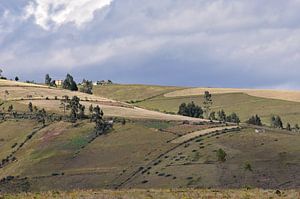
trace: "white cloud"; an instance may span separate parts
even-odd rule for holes
[[[206,81],[215,85],[222,85],[237,86],[233,83],[258,86],[279,85],[293,86],[300,83],[298,79],[300,58],[300,0],[245,0],[241,1],[233,0],[122,0],[107,0],[29,0],[25,7],[25,19],[30,19],[9,26],[11,15],[3,19],[3,30],[10,30],[11,35],[0,31],[0,39],[5,45],[0,45],[0,59],[6,67],[15,68],[15,72],[24,69],[24,73],[33,69],[37,73],[50,70],[66,72],[95,70],[89,75],[97,75],[97,70],[102,72],[110,70],[113,75],[120,71],[132,71],[132,77],[136,73],[142,74],[146,70],[156,71],[156,74],[165,74],[165,71],[170,71],[168,77],[153,77],[147,74],[144,79],[153,78],[155,83],[181,81],[200,82]],[[58,31],[44,31],[34,24],[40,25],[43,29],[51,30],[61,27]],[[171,78],[179,74],[186,74],[185,78]],[[292,78],[297,83],[290,83]],[[100,9],[102,12],[94,12]]]
[[[91,21],[96,10],[101,9],[109,5],[114,0],[35,0],[29,2],[25,9],[25,13],[24,18],[26,19],[32,16],[35,18],[36,24],[47,30],[53,27],[58,27],[64,24],[69,23],[74,23],[78,28],[85,23]]]

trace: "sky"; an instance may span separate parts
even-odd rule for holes
[[[300,89],[300,0],[119,0],[0,0],[0,68],[4,71],[3,75],[13,78],[17,76],[22,80],[34,80],[38,82],[44,81],[45,74],[49,73],[54,79],[63,79],[67,73],[71,73],[78,82],[84,78],[94,80],[110,79],[115,82],[124,83],[136,83],[187,86],[194,86],[255,88]]]

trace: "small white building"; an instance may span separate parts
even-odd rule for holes
[[[63,80],[55,80],[56,87],[57,86],[62,86],[63,82]]]

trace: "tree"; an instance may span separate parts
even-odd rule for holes
[[[93,113],[93,109],[94,110],[92,103],[89,107],[90,118],[90,122],[92,122],[93,118],[92,120]]]
[[[8,112],[12,112],[14,108],[13,105],[10,105],[8,108]]]
[[[227,156],[226,152],[222,149],[218,149],[220,150],[217,150],[217,157],[219,162],[225,162],[226,160],[226,156]]]
[[[209,118],[211,120],[217,120],[216,117],[216,113],[214,111],[210,113]]]
[[[197,105],[193,102],[192,102],[187,105],[184,103],[182,103],[179,107],[179,109],[178,114],[180,115],[192,117],[197,118],[199,118],[203,116],[203,111],[201,107]]]
[[[50,86],[51,84],[52,79],[49,74],[46,74],[45,79],[45,84]]]
[[[60,108],[63,109],[64,115],[65,115],[67,108],[67,106],[69,102],[69,96],[66,95],[62,97],[60,105]]]
[[[92,103],[89,107],[89,111],[91,115],[93,112],[93,106]]]
[[[0,71],[0,77],[2,77],[3,70],[1,68]]]
[[[299,131],[300,128],[298,124],[295,124],[295,128],[294,126],[295,130]]]
[[[184,115],[184,116],[188,115],[187,111],[187,107],[186,103],[182,103],[179,107],[178,115],[179,114],[180,115]]]
[[[45,126],[46,118],[47,114],[44,108],[40,110],[38,110],[37,115],[37,120],[38,122],[43,124],[43,126]]]
[[[80,92],[86,93],[89,94],[93,94],[92,89],[93,89],[93,85],[92,81],[89,81],[84,79],[82,83],[82,87],[80,88]]]
[[[76,123],[77,119],[78,119],[78,115],[80,103],[79,104],[80,100],[77,96],[75,96],[70,100],[68,102],[68,106],[67,104],[68,109],[70,109],[71,110],[70,115],[70,119],[72,123]]]
[[[66,78],[63,83],[62,87],[65,89],[67,89],[73,91],[78,91],[78,88],[76,83],[73,78],[70,74],[67,74]]]
[[[293,130],[291,128],[291,127],[290,123],[287,123],[286,129],[289,131]]]
[[[204,96],[204,100],[203,104],[205,116],[207,118],[209,118],[209,115],[212,104],[213,104],[212,99],[212,95],[207,91],[205,91]]]
[[[32,113],[33,111],[33,107],[32,102],[29,102],[28,107],[29,112]]]
[[[85,106],[81,104],[79,104],[79,114],[78,115],[79,119],[84,119],[85,117]]]
[[[221,122],[226,122],[226,114],[224,110],[223,109],[220,111],[218,111],[218,120]]]
[[[19,77],[17,75],[15,78],[15,81],[19,81]]]
[[[260,117],[257,115],[250,117],[248,121],[246,122],[249,124],[260,126],[262,126],[262,123]]]
[[[95,122],[96,126],[95,125],[96,134],[98,135],[102,133],[103,133],[103,132],[105,128],[105,123],[103,119],[103,116],[104,114],[100,107],[97,105],[95,108],[94,106],[92,118],[93,122]]]

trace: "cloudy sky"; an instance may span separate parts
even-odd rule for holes
[[[300,0],[79,0],[0,0],[0,66],[4,71],[4,75],[11,77],[18,76],[23,80],[30,80],[43,81],[46,72],[56,78],[63,78],[66,73],[72,73],[78,81],[85,77],[92,80],[103,79],[111,79],[116,82],[195,86],[243,87],[300,89]]]

